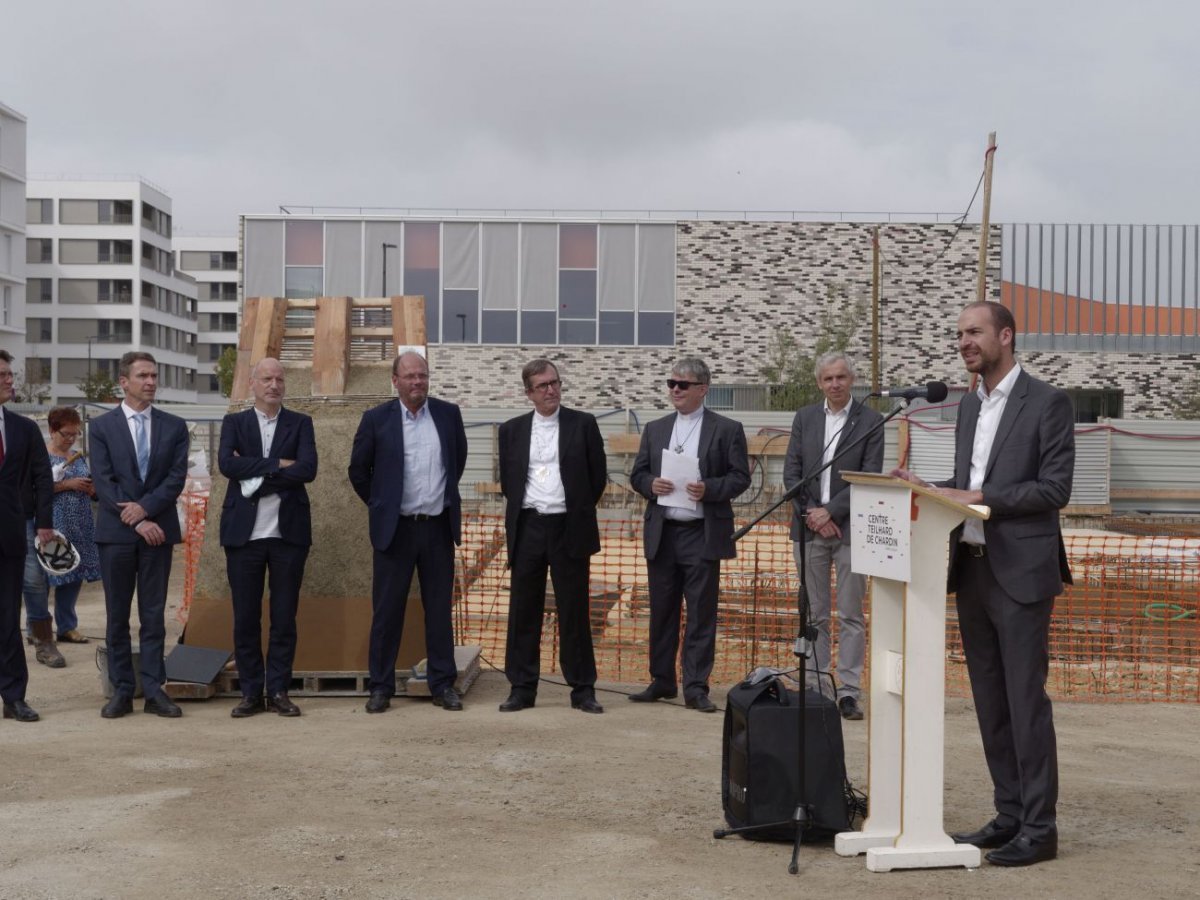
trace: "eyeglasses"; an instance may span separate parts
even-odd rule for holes
[[[57,433],[62,437],[70,440],[74,440],[80,438],[80,432],[61,431]]]
[[[530,390],[541,393],[544,393],[552,389],[556,390],[562,388],[562,382],[558,379],[532,385]]]
[[[703,382],[672,379],[669,378],[665,381],[669,389],[687,390],[695,386],[698,386],[704,384]]]

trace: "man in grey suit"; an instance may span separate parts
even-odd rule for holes
[[[746,438],[741,424],[703,408],[711,379],[707,365],[698,358],[683,358],[675,364],[667,384],[676,413],[647,424],[630,476],[631,486],[649,501],[645,509],[644,550],[647,561],[650,602],[650,686],[629,698],[639,703],[677,697],[676,660],[678,649],[681,600],[687,603],[687,616],[682,659],[683,687],[686,707],[705,712],[717,711],[709,695],[708,679],[714,662],[720,559],[735,557],[732,501],[750,485]],[[662,477],[664,452],[699,459],[699,480],[681,486],[679,493],[671,479]],[[673,494],[687,494],[683,507],[663,503]]]
[[[993,849],[986,858],[996,865],[1021,866],[1055,858],[1057,850],[1056,807],[1058,788],[1057,751],[1051,704],[1045,690],[1048,671],[1048,635],[1054,599],[1071,580],[1058,516],[1071,494],[1075,452],[1072,403],[1064,392],[1028,375],[1015,360],[1016,330],[1012,312],[997,303],[982,301],[968,305],[958,319],[958,347],[968,371],[980,377],[979,389],[962,399],[956,429],[954,476],[937,485],[940,493],[958,502],[990,506],[991,518],[964,524],[951,535],[949,589],[955,593],[961,634],[988,768],[993,782],[996,816],[979,830],[952,835],[956,841]],[[923,485],[915,474],[899,468],[892,474]]]
[[[853,400],[851,392],[856,373],[847,354],[837,351],[824,354],[815,363],[815,377],[826,400],[801,408],[795,415],[784,464],[784,485],[790,489],[824,464],[830,463],[845,447],[847,452],[816,478],[809,480],[793,500],[791,534],[797,566],[804,560],[804,574],[811,606],[811,622],[817,629],[815,652],[808,660],[806,678],[809,687],[824,692],[831,686],[831,577],[836,566],[838,623],[837,703],[842,716],[855,721],[864,718],[859,703],[865,654],[865,627],[863,611],[866,577],[851,571],[850,522],[850,486],[842,477],[842,471],[881,472],[884,446],[880,414]]]

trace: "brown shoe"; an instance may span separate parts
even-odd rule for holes
[[[42,620],[31,623],[35,644],[35,658],[38,662],[51,668],[62,668],[66,666],[66,661],[55,645],[51,620]]]
[[[87,644],[91,640],[76,629],[71,629],[69,631],[59,634],[57,638],[58,642],[76,644]]]

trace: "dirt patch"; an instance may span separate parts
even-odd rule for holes
[[[603,692],[604,717],[571,711],[567,689],[544,684],[535,710],[503,715],[496,708],[508,690],[502,675],[487,671],[469,692],[464,713],[446,713],[424,701],[399,699],[386,715],[368,716],[357,699],[301,699],[304,716],[290,720],[271,715],[232,721],[230,699],[185,703],[183,720],[163,720],[137,712],[119,721],[103,721],[94,645],[61,647],[70,665],[54,672],[31,661],[30,701],[45,717],[34,725],[0,721],[0,898],[432,898],[469,896],[530,898],[971,897],[1191,898],[1200,879],[1199,706],[1057,704],[1062,776],[1060,860],[1030,869],[868,873],[862,860],[838,858],[828,844],[803,848],[800,877],[787,876],[788,846],[710,837],[720,824],[721,718],[662,704],[646,707]],[[979,825],[989,816],[989,788],[970,703],[951,699],[946,722],[946,825],[952,829]],[[849,776],[865,790],[865,724],[844,725]],[[80,601],[82,630],[94,637],[103,632],[103,599],[97,585],[87,587]]]

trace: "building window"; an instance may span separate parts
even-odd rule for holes
[[[43,304],[52,302],[52,279],[46,278],[29,278],[26,283],[26,304]]]
[[[26,318],[26,339],[27,343],[35,343],[50,342],[53,340],[52,331],[52,320],[49,318]]]
[[[0,323],[6,326],[11,325],[12,315],[12,287],[6,284],[0,292]]]
[[[46,198],[28,198],[26,202],[26,224],[53,224],[53,200]]]
[[[46,238],[27,238],[27,249],[26,264],[51,263],[53,260],[53,244],[52,239]]]
[[[1076,423],[1094,423],[1103,418],[1121,418],[1123,414],[1123,391],[1118,389],[1094,389],[1068,388],[1067,393],[1073,403]]]

